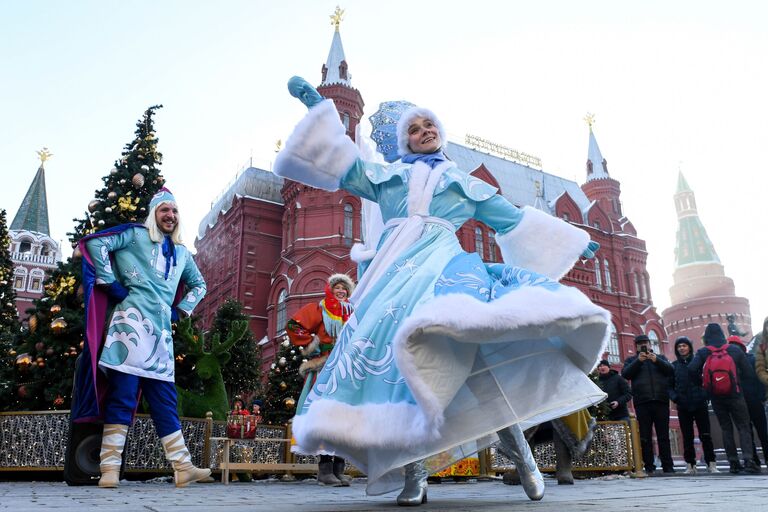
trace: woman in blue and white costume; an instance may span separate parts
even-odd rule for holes
[[[533,208],[517,209],[491,186],[459,169],[440,152],[446,137],[435,115],[424,108],[405,111],[397,124],[397,141],[402,160],[388,166],[363,162],[354,143],[346,135],[333,102],[323,99],[305,80],[295,77],[289,83],[289,91],[311,109],[297,126],[274,164],[275,174],[326,190],[344,189],[379,204],[385,227],[378,249],[351,298],[355,308],[305,403],[294,418],[293,429],[300,453],[329,451],[348,458],[368,475],[367,494],[380,494],[402,488],[405,468],[405,487],[398,498],[398,505],[418,505],[426,501],[426,476],[494,442],[499,431],[504,450],[516,460],[529,498],[541,499],[545,487],[521,432],[524,428],[559,417],[601,401],[605,395],[585,376],[599,360],[608,331],[609,313],[589,301],[580,291],[557,283],[580,256],[592,257],[596,246],[585,232]],[[454,231],[472,217],[492,227],[506,264],[485,265],[476,254],[462,251]]]

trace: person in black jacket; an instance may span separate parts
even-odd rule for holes
[[[760,441],[762,447],[764,458],[768,453],[768,423],[764,406],[766,397],[766,390],[765,386],[759,379],[755,370],[755,355],[746,352],[746,346],[739,336],[732,335],[727,338],[728,343],[739,347],[745,354],[747,358],[750,370],[744,377],[741,383],[751,423]],[[760,466],[760,461],[755,451],[754,456],[756,464]]]
[[[672,401],[676,404],[684,448],[684,459],[687,465],[686,474],[696,474],[696,454],[694,446],[694,421],[701,441],[707,468],[709,473],[718,473],[710,427],[707,396],[703,388],[690,375],[688,367],[693,358],[693,346],[690,340],[684,336],[677,339],[675,343],[676,361],[672,362],[674,372],[669,383],[669,395]]]
[[[744,470],[748,473],[760,474],[760,468],[753,459],[754,448],[749,415],[745,400],[741,388],[737,387],[730,395],[710,395],[712,406],[721,428],[724,447],[729,461],[731,473],[736,474]],[[711,353],[709,347],[718,348],[726,344],[726,338],[720,325],[716,323],[709,323],[706,328],[703,338],[705,346],[698,350],[692,361],[688,366],[690,374],[696,382],[701,382],[703,367]],[[743,351],[738,347],[731,345],[726,348],[728,354],[733,358],[737,372],[737,381],[741,383],[750,370],[748,361]],[[739,461],[734,435],[734,424],[739,433],[739,437],[744,463],[743,468]]]
[[[625,379],[619,375],[617,371],[611,369],[609,361],[605,360],[601,360],[597,367],[598,375],[598,380],[597,385],[608,395],[606,401],[611,410],[607,418],[612,421],[624,421],[629,419],[629,414],[627,404],[632,398],[629,385]]]
[[[643,460],[646,473],[650,475],[655,471],[654,454],[652,443],[652,433],[655,428],[658,446],[658,453],[664,473],[674,473],[669,436],[669,422],[670,414],[669,405],[668,382],[673,372],[672,366],[664,356],[653,352],[647,335],[642,334],[635,338],[637,355],[629,357],[625,362],[621,376],[630,381],[636,415],[638,420]]]

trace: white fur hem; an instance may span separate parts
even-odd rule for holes
[[[610,313],[590,302],[587,297],[575,288],[561,287],[554,293],[538,286],[511,292],[491,302],[483,302],[464,294],[452,294],[437,297],[414,311],[398,330],[393,343],[397,365],[424,414],[429,425],[439,428],[444,421],[443,414],[454,395],[473,369],[475,348],[481,344],[540,339],[543,344],[548,337],[561,337],[567,348],[563,349],[575,367],[586,374],[594,368],[595,362],[602,354],[609,332]],[[455,342],[453,352],[435,349],[426,343],[432,335]]]
[[[370,249],[362,244],[358,243],[353,245],[350,251],[350,259],[357,263],[361,263],[372,260],[376,254],[376,249]]]
[[[564,221],[528,206],[523,208],[524,215],[520,223],[514,230],[502,235],[495,235],[505,263],[525,268],[558,280],[568,272],[589,244],[590,238],[586,232]]]
[[[324,443],[337,443],[358,448],[403,446],[404,438],[412,446],[416,446],[425,441],[438,437],[438,430],[427,428],[422,412],[417,405],[383,403],[354,406],[329,399],[319,399],[311,404],[306,413],[295,416],[293,422],[293,433],[302,449],[302,453],[313,453],[323,449]],[[339,425],[354,425],[354,428],[340,429]],[[412,434],[405,436],[405,432]]]
[[[284,149],[278,154],[273,169],[275,174],[318,188],[331,191],[338,190],[341,179],[352,166],[359,155],[358,149],[346,134],[334,104],[332,100],[325,100],[309,110],[308,114],[300,121],[287,141]]]

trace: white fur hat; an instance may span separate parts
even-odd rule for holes
[[[429,109],[418,107],[412,107],[403,112],[398,121],[396,130],[398,147],[398,152],[401,157],[411,153],[408,143],[408,128],[413,120],[419,117],[429,119],[437,126],[440,139],[441,147],[445,145],[447,141],[445,131],[442,124],[435,114]]]
[[[344,285],[347,290],[348,295],[351,295],[355,288],[355,285],[353,281],[348,275],[341,273],[331,275],[328,279],[328,282],[331,289],[336,285],[340,284]]]

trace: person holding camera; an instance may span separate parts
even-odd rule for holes
[[[642,454],[646,473],[651,476],[656,469],[652,441],[652,432],[655,428],[658,446],[658,453],[664,473],[674,473],[669,436],[669,421],[670,415],[668,386],[669,380],[673,373],[673,367],[663,355],[654,353],[650,346],[650,340],[647,335],[641,334],[635,338],[637,356],[628,357],[620,375],[630,382],[634,406],[639,426]]]

